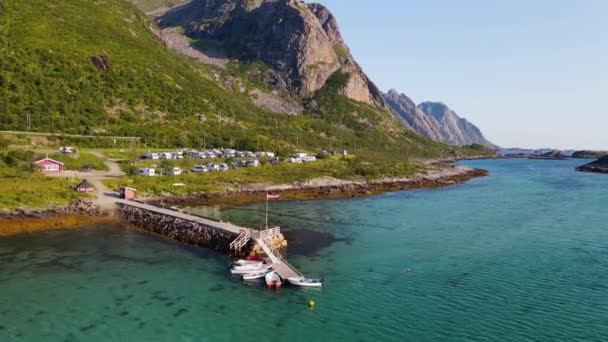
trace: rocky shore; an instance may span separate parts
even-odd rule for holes
[[[251,184],[225,194],[213,194],[203,193],[172,197],[152,198],[146,200],[147,203],[163,206],[230,205],[239,205],[257,202],[265,200],[265,193],[270,192],[280,194],[282,200],[304,200],[353,198],[374,195],[394,191],[429,188],[434,188],[453,185],[467,181],[471,179],[488,175],[488,171],[461,166],[447,165],[442,165],[436,169],[428,170],[413,177],[393,178],[384,178],[372,181],[358,180],[342,180],[329,177],[318,178],[304,182],[300,182],[292,184],[275,185],[271,184]]]
[[[68,229],[90,224],[95,224],[107,219],[98,205],[82,200],[80,200],[69,205],[65,206],[41,210],[27,209],[19,209],[11,211],[0,212],[0,236],[6,236],[24,233],[57,229]]]
[[[605,156],[595,161],[576,168],[577,171],[583,172],[604,173],[608,173],[608,156]]]

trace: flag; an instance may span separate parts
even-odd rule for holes
[[[272,200],[281,198],[280,197],[280,196],[276,194],[267,193],[267,200]]]

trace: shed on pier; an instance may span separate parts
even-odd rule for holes
[[[132,188],[126,187],[120,187],[120,197],[123,199],[128,200],[132,200],[135,198],[135,194],[136,190]]]

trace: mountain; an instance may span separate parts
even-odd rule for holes
[[[407,125],[417,132],[430,139],[436,141],[444,141],[444,131],[437,121],[432,117],[427,115],[418,108],[414,102],[414,101],[404,94],[398,93],[395,89],[391,89],[388,93],[384,95],[385,100],[390,107],[404,120]]]
[[[193,39],[199,39],[213,45],[215,50],[220,50],[228,57],[247,62],[260,61],[269,67],[259,76],[262,81],[283,93],[302,98],[311,97],[325,85],[332,75],[339,71],[347,76],[347,80],[339,90],[340,94],[359,102],[380,106],[384,105],[381,93],[363,72],[351,54],[349,48],[342,38],[336,19],[327,8],[319,4],[310,4],[296,0],[194,0],[187,4],[175,8],[158,18],[158,22],[161,27],[183,27],[187,36]]]
[[[381,95],[355,62],[342,39],[333,16],[323,6],[291,1],[196,1],[172,9],[158,19],[165,29],[171,18],[185,24],[183,32],[194,35],[181,40],[194,43],[190,48],[215,46],[239,58],[218,66],[202,63],[196,56],[173,50],[156,22],[135,6],[123,0],[63,0],[59,2],[43,0],[4,0],[0,10],[0,130],[9,130],[118,136],[138,136],[146,146],[173,147],[223,146],[245,149],[267,149],[285,153],[299,149],[323,148],[357,150],[357,155],[377,158],[402,159],[408,156],[431,157],[461,151],[426,139],[403,126],[385,106]],[[286,102],[299,104],[305,109],[290,115],[280,115],[262,105],[259,100],[277,96]],[[160,6],[173,5],[172,1],[158,0]],[[176,36],[181,34],[179,27],[173,27]],[[102,140],[89,144],[105,144]]]
[[[485,139],[481,131],[474,125],[465,119],[460,117],[443,103],[431,102],[424,102],[417,106],[407,95],[400,93],[395,89],[391,89],[387,94],[384,94],[384,98],[388,105],[413,129],[417,132],[430,139],[446,143],[452,145],[463,146],[467,145],[478,144],[491,148],[495,147],[492,143]]]
[[[465,119],[460,117],[453,111],[444,104],[440,102],[423,102],[417,106],[420,110],[437,121],[445,133],[441,141],[450,144],[460,146],[474,144],[479,144],[490,147],[495,145],[486,140],[479,128]]]

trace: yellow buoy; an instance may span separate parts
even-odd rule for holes
[[[315,302],[312,300],[310,300],[308,304],[309,308],[310,306],[311,308],[315,306]]]

